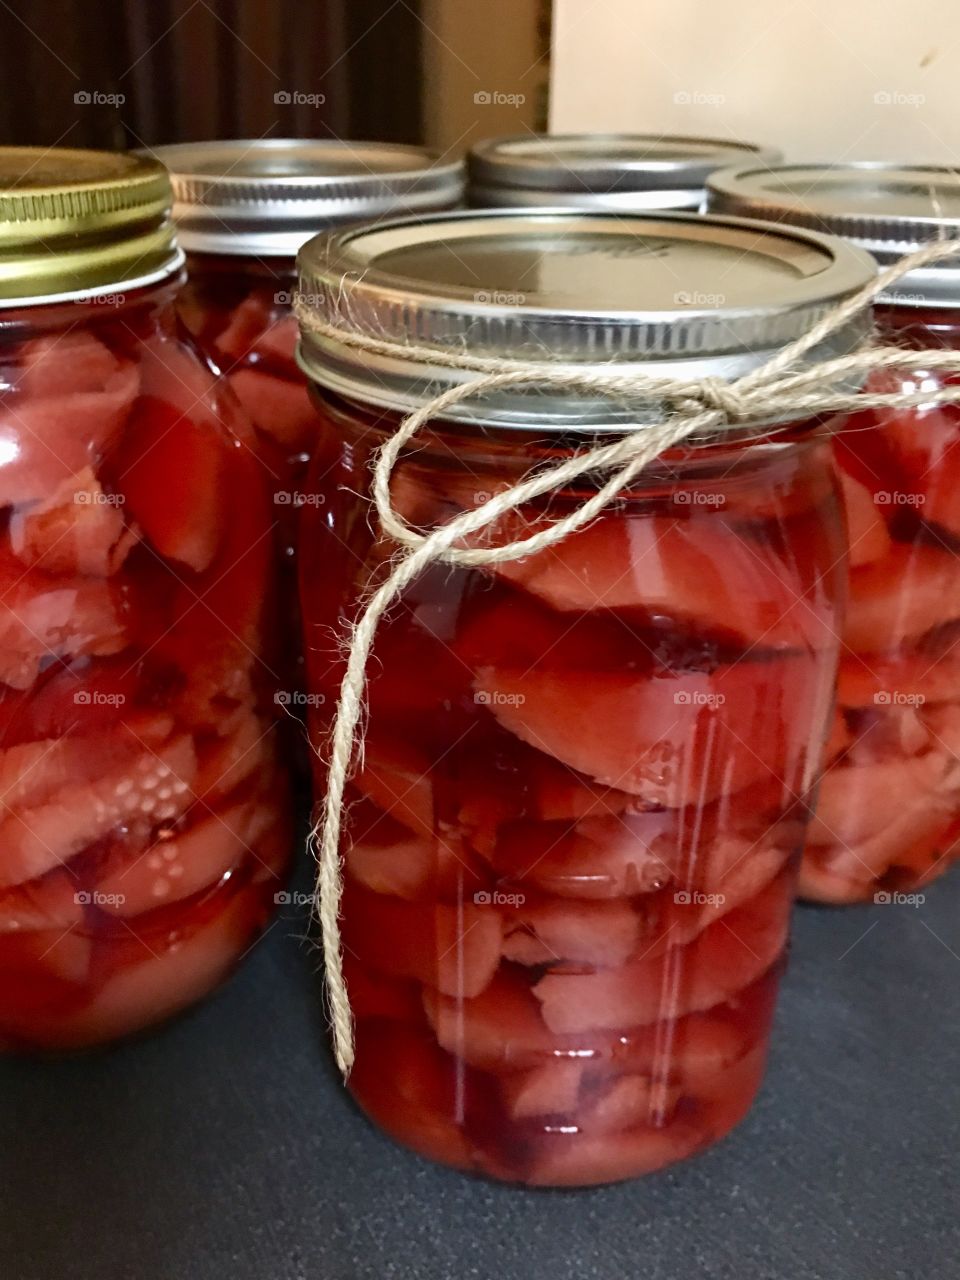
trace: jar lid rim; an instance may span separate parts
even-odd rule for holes
[[[26,299],[42,301],[94,293],[133,279],[176,268],[179,252],[170,215],[172,196],[168,172],[154,159],[129,153],[70,148],[12,147],[0,147],[0,305],[31,305]]]
[[[461,160],[446,160],[436,151],[408,144],[302,138],[210,140],[153,147],[149,153],[169,168],[174,197],[173,213],[181,242],[187,251],[231,255],[294,256],[302,244],[323,227],[399,213],[453,207],[462,197],[465,169]]]
[[[623,133],[520,134],[481,140],[469,150],[467,161],[471,187],[527,190],[547,197],[551,192],[596,195],[631,191],[638,192],[676,189],[701,190],[708,175],[716,169],[739,163],[772,164],[783,158],[777,149],[737,139],[702,136]]]
[[[464,346],[477,355],[601,368],[613,364],[680,376],[735,376],[757,366],[871,281],[875,268],[869,256],[835,238],[804,230],[737,218],[679,213],[623,216],[557,209],[509,210],[500,209],[392,220],[317,237],[302,248],[298,261],[301,305],[320,320],[323,332],[302,325],[301,363],[316,382],[354,395],[363,386],[377,402],[407,408],[461,378],[459,371],[380,356],[337,337],[336,329],[443,352]],[[565,421],[584,410],[580,400],[552,390],[524,397],[527,415],[557,414]],[[860,345],[871,319],[861,312],[808,360],[828,359]],[[465,401],[461,412],[473,417],[478,407]],[[708,292],[720,281],[727,294]]]
[[[960,167],[883,160],[820,164],[745,165],[726,168],[711,174],[707,181],[707,202],[709,211],[770,220],[840,236],[873,256],[882,267],[924,245],[943,238],[960,238]],[[951,259],[905,276],[880,301],[913,306],[960,306],[960,261]]]

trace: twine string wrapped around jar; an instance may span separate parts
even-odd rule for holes
[[[342,893],[341,829],[345,786],[363,746],[359,727],[364,713],[367,665],[379,623],[403,591],[432,563],[476,567],[518,560],[556,545],[590,523],[663,453],[685,441],[691,442],[724,426],[762,424],[772,420],[873,409],[915,408],[930,402],[929,390],[890,393],[850,390],[873,373],[905,365],[905,352],[901,348],[872,346],[802,369],[797,363],[909,272],[960,254],[960,241],[940,241],[915,251],[879,273],[868,286],[839,306],[759,367],[730,383],[713,377],[687,381],[618,371],[616,365],[580,372],[546,362],[517,361],[391,341],[375,334],[331,323],[303,297],[294,306],[303,329],[374,355],[477,375],[434,396],[407,416],[373,458],[373,495],[382,532],[399,545],[383,580],[367,597],[345,640],[346,668],[326,754],[327,784],[322,817],[310,835],[318,861],[318,916],[336,1061],[345,1078],[354,1060],[353,1020],[343,970],[339,919]],[[656,419],[626,428],[613,441],[582,449],[560,463],[539,468],[482,504],[425,533],[410,527],[393,507],[390,489],[393,470],[404,449],[427,424],[460,403],[506,387],[542,386],[634,404],[638,415],[657,405]],[[572,512],[525,537],[497,546],[475,545],[470,541],[509,512],[589,474],[609,477]],[[911,350],[909,360],[946,376],[960,376],[960,351]],[[937,392],[942,402],[960,403],[960,385]]]

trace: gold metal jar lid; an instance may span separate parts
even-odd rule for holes
[[[183,261],[170,216],[172,196],[168,173],[158,161],[130,154],[90,150],[0,146],[0,305],[41,303],[102,293],[122,286],[129,288],[149,284],[177,270]]]

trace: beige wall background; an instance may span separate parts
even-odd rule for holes
[[[550,127],[552,131],[613,130],[695,133],[779,144],[790,159],[899,158],[960,164],[960,0],[706,0],[554,0]]]
[[[422,60],[424,77],[424,132],[426,144],[447,151],[461,151],[480,138],[545,128],[550,29],[548,0],[423,0]]]

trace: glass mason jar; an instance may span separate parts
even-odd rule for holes
[[[4,775],[0,865],[0,1048],[16,1051],[74,1049],[124,1036],[168,1017],[209,993],[240,961],[270,913],[291,846],[285,779],[276,761],[271,701],[262,693],[272,680],[273,564],[268,550],[273,511],[246,419],[178,326],[174,304],[184,265],[169,217],[170,181],[156,161],[97,151],[0,149],[0,229],[5,247],[0,282],[0,501],[4,505],[0,629],[0,769]]]
[[[706,178],[712,171],[732,165],[772,165],[782,158],[778,150],[725,139],[623,134],[525,135],[488,139],[475,144],[468,156],[468,195],[471,205],[483,207],[566,207],[633,213],[662,210],[702,208]]]
[[[500,1179],[536,1185],[581,1185],[633,1177],[696,1152],[720,1138],[747,1112],[761,1079],[810,791],[831,709],[843,535],[821,423],[780,423],[723,434],[653,464],[601,518],[555,547],[487,570],[434,565],[414,582],[381,623],[373,646],[363,764],[348,787],[342,932],[348,992],[356,1024],[356,1061],[348,1082],[360,1106],[393,1137],[435,1160]],[[758,363],[872,275],[869,258],[830,238],[690,215],[642,218],[500,211],[401,221],[312,242],[300,253],[302,292],[330,298],[329,317],[344,325],[360,314],[375,332],[449,350],[468,331],[476,353],[551,358],[595,370],[596,352],[643,372],[733,377]],[[369,519],[370,455],[397,428],[399,414],[446,385],[445,372],[424,364],[404,367],[305,330],[300,349],[324,422],[326,465],[309,476],[299,558],[314,741],[325,742],[344,664],[332,639],[381,575],[394,548]],[[560,459],[632,420],[621,407],[544,387],[464,402],[409,446],[393,474],[392,501],[409,523],[427,528],[486,502],[533,467]],[[570,511],[596,489],[596,475],[499,520],[490,535],[501,543]],[[862,323],[840,334],[833,355],[859,342]],[[716,298],[691,310],[693,294]]]
[[[188,280],[177,301],[184,322],[228,379],[257,430],[263,452],[274,474],[278,505],[295,508],[300,496],[300,482],[315,434],[315,414],[294,355],[299,331],[291,308],[296,282],[295,256],[302,244],[323,228],[399,213],[454,208],[464,191],[462,162],[440,163],[436,153],[413,146],[302,139],[263,139],[189,143],[161,147],[151,152],[169,168],[175,196],[173,214],[180,242],[187,254]],[[292,554],[293,520],[278,512],[288,534],[286,553]]]
[[[930,403],[915,409],[856,413],[835,442],[836,463],[843,490],[850,543],[849,606],[839,673],[837,715],[815,819],[811,826],[800,881],[803,896],[822,902],[891,901],[897,894],[912,893],[945,873],[960,852],[960,409],[936,400],[942,381],[908,353],[926,348],[960,349],[960,268],[953,262],[906,275],[875,311],[880,340],[905,347],[903,371],[873,376],[873,390],[930,390]],[[883,266],[929,239],[960,236],[960,180],[954,170],[868,163],[837,166],[785,166],[771,171],[733,170],[718,176],[711,199],[719,207],[833,231],[872,251]]]

